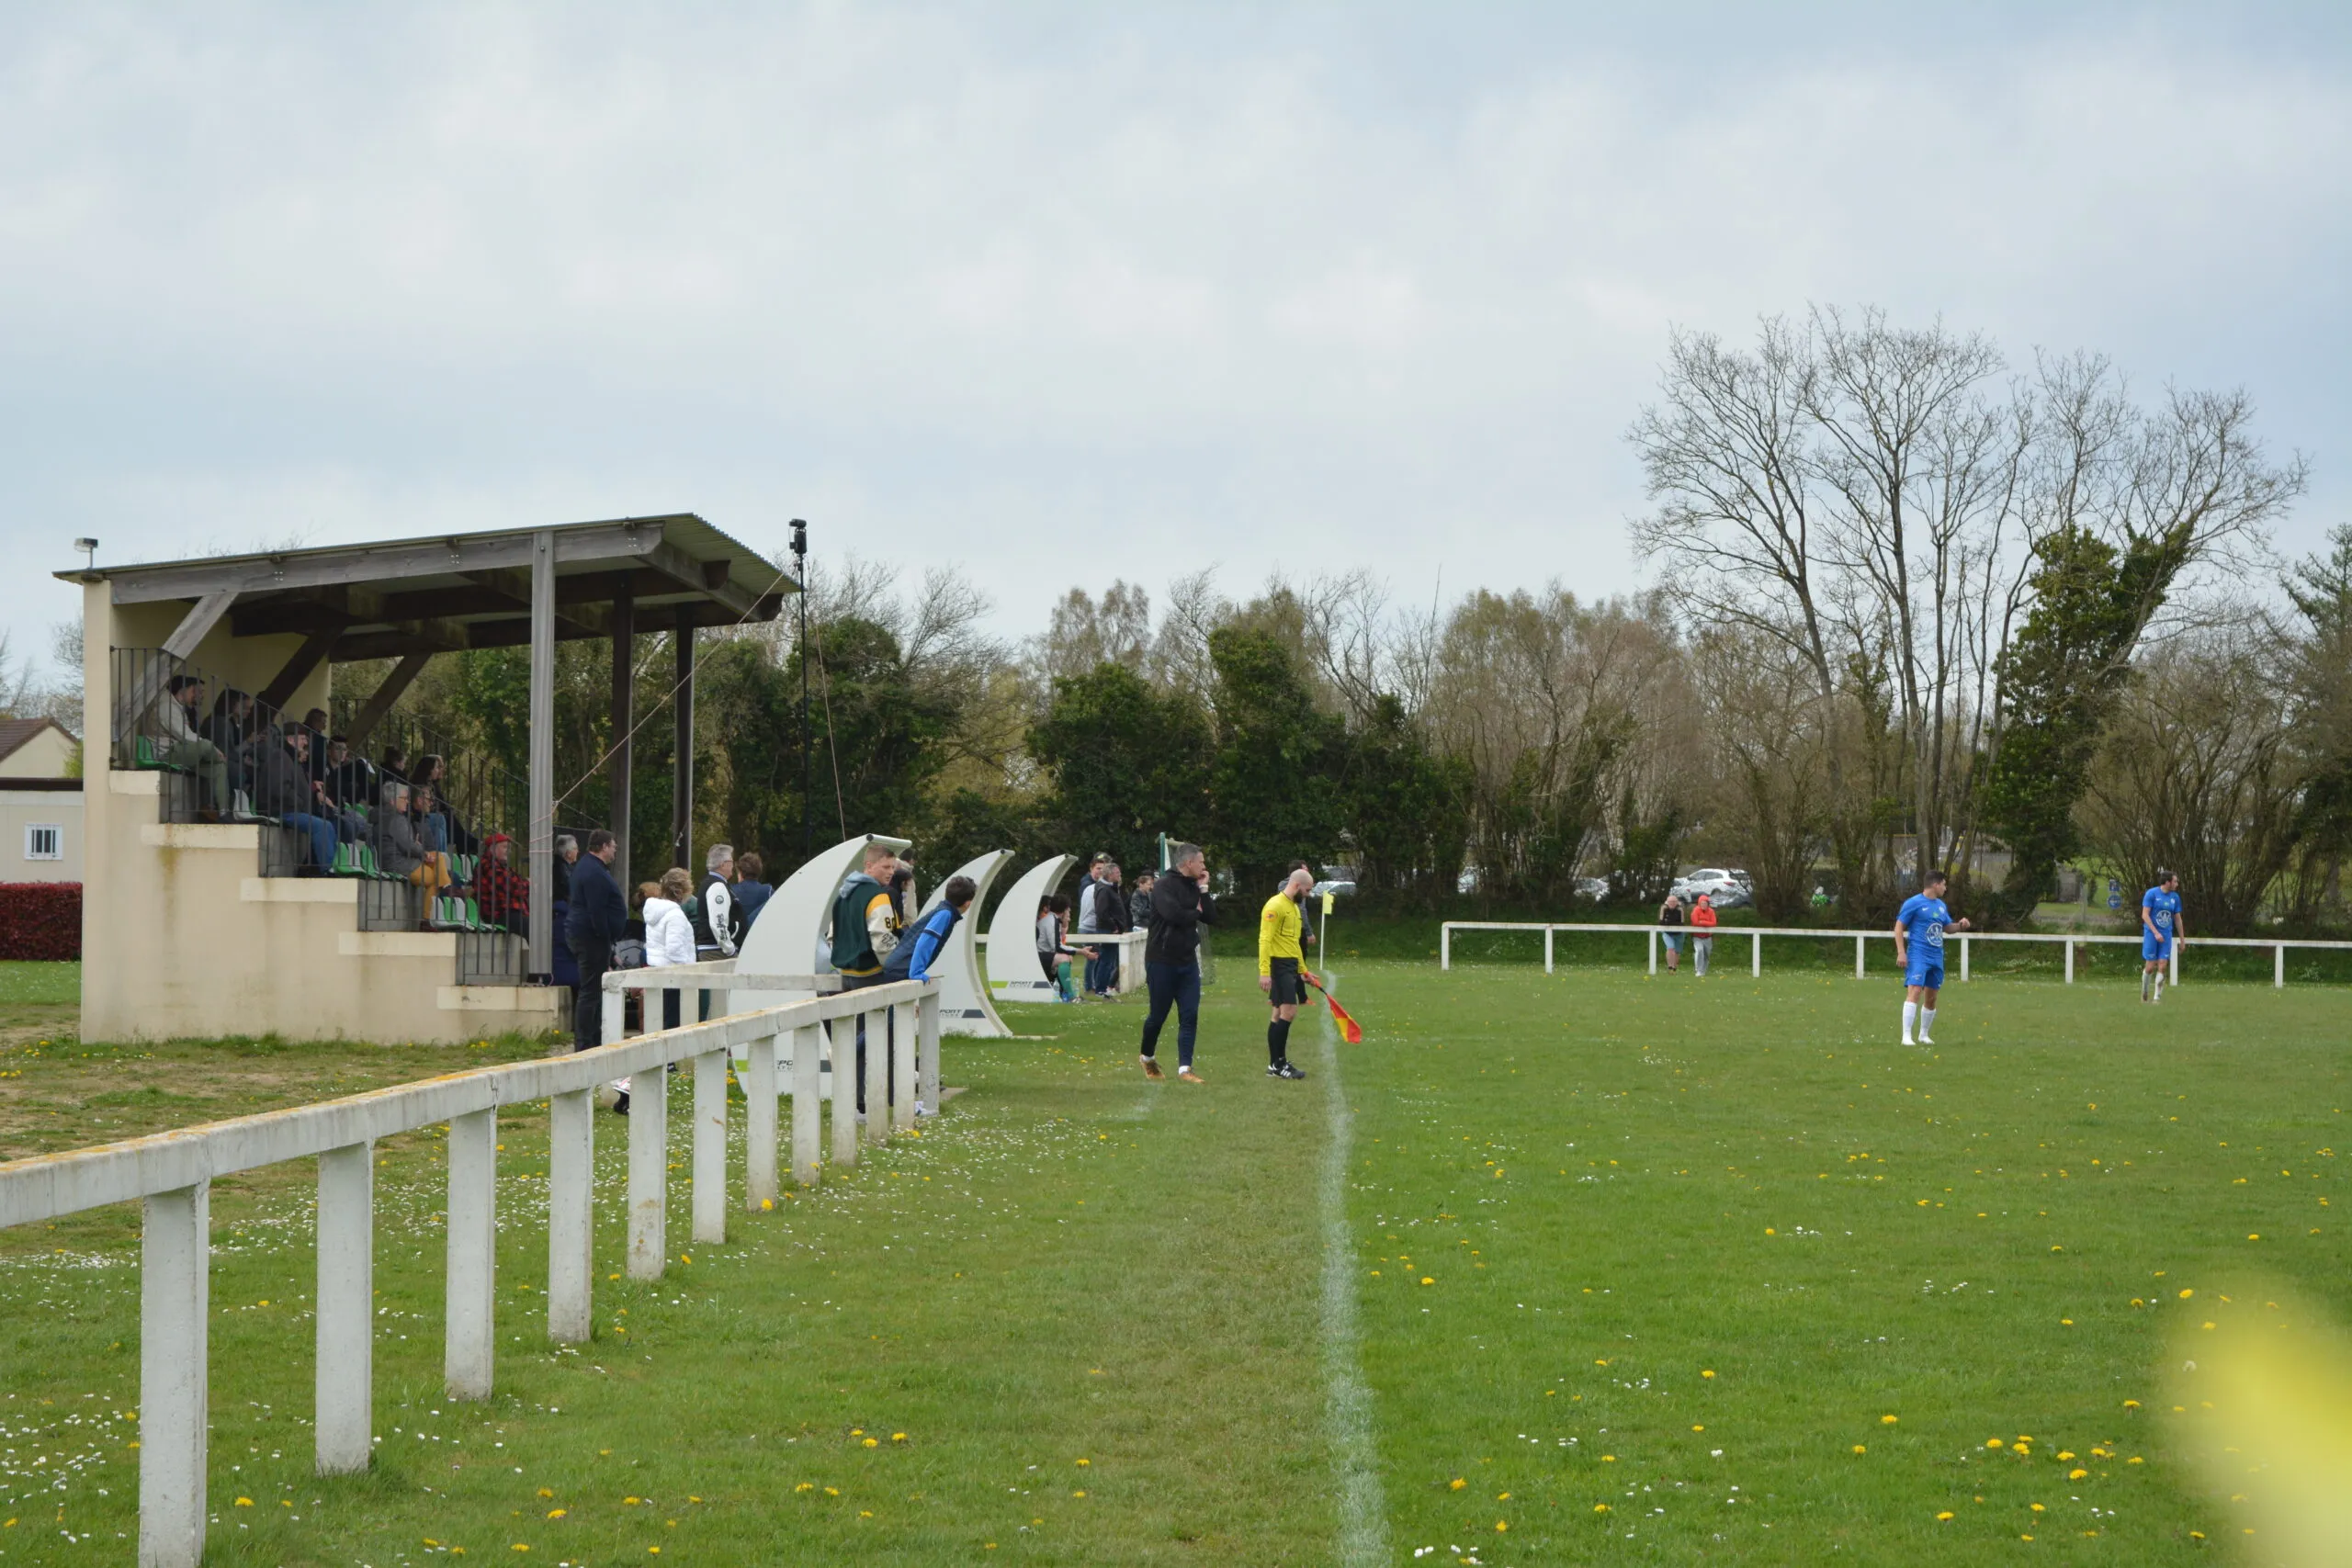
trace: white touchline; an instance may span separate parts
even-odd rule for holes
[[[1323,1237],[1322,1340],[1329,1396],[1328,1413],[1340,1497],[1340,1561],[1343,1568],[1370,1568],[1388,1562],[1385,1504],[1374,1441],[1372,1396],[1359,1368],[1354,1259],[1346,1214],[1347,1174],[1351,1161],[1351,1118],[1340,1082],[1337,1032],[1328,1008],[1318,1009],[1329,1134],[1318,1185]],[[1338,977],[1327,968],[1323,977],[1335,987]]]

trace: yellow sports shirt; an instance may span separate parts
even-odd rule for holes
[[[1286,894],[1277,893],[1262,906],[1259,948],[1259,969],[1261,976],[1271,975],[1272,958],[1283,957],[1303,961],[1302,937],[1303,920],[1298,906]]]

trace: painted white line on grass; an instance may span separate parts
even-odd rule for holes
[[[1374,1432],[1373,1397],[1359,1366],[1355,1264],[1347,1219],[1346,1191],[1351,1145],[1351,1117],[1340,1082],[1337,1032],[1328,1008],[1317,1009],[1329,1133],[1318,1184],[1324,1257],[1321,1312],[1329,1430],[1339,1494],[1340,1562],[1343,1568],[1370,1568],[1388,1562],[1385,1502]],[[1336,987],[1337,976],[1327,968],[1322,978]]]

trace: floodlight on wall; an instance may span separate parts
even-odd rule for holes
[[[85,554],[85,570],[94,570],[95,552],[100,543],[96,538],[82,537],[74,540],[73,548]]]

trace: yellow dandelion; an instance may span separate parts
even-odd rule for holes
[[[1882,1416],[1882,1424],[1890,1426],[1897,1424],[1899,1417],[1892,1414]]]
[[[2086,1469],[2076,1468],[2069,1472],[2069,1480],[2078,1480],[2086,1478],[2088,1473]]]
[[[862,1440],[862,1446],[869,1449],[878,1447],[878,1439],[871,1437],[867,1437]]]
[[[249,1507],[254,1506],[252,1498],[244,1496],[238,1496],[234,1502],[234,1506],[242,1507]]]
[[[2002,1438],[1994,1438],[1987,1440],[1984,1446],[1989,1450],[1998,1450],[2005,1446]]]
[[[1954,1514],[1948,1510],[1939,1512],[1935,1516],[1939,1522],[1947,1522],[1954,1518]]]
[[[1717,1374],[1712,1370],[1705,1370],[1701,1372],[1702,1379],[1713,1379]]]
[[[1495,1529],[1498,1532],[1503,1532],[1507,1531],[1509,1528],[1507,1522],[1502,1520],[1498,1520],[1495,1526]]]
[[[1449,1483],[1449,1489],[1454,1491],[1463,1490],[1466,1485],[1466,1480],[1457,1477]]]
[[[1852,1452],[1857,1455],[1860,1455],[1865,1454],[1867,1450],[1864,1445],[1858,1444],[1853,1446]]]

